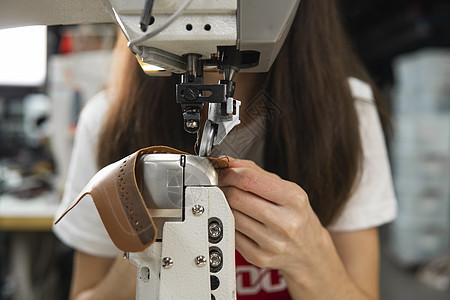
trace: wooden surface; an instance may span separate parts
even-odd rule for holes
[[[5,195],[0,195],[0,230],[5,231],[51,231],[52,227],[53,219],[59,204],[57,194],[50,192],[35,198],[29,199],[20,199]]]
[[[53,217],[0,217],[0,230],[5,231],[51,231],[53,221]]]

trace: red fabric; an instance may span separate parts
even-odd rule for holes
[[[237,250],[236,252],[236,277],[237,299],[242,300],[249,300],[253,299],[266,300],[272,299],[281,300],[286,300],[291,299],[288,292],[286,283],[278,270],[262,269],[255,266],[247,262]]]
[[[59,49],[59,53],[62,54],[67,54],[72,52],[73,50],[73,35],[68,31],[67,31],[63,33],[60,40]]]

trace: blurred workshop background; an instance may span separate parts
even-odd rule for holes
[[[60,243],[51,233],[52,218],[62,193],[79,112],[90,98],[107,83],[116,27],[112,24],[65,26],[37,26],[0,30],[0,299],[10,300],[33,299],[67,299],[71,275],[72,251]],[[450,2],[446,0],[341,0],[345,22],[358,53],[382,91],[391,114],[393,131],[387,135],[394,181],[399,203],[399,215],[396,221],[381,228],[382,249],[381,276],[381,300],[450,299]]]

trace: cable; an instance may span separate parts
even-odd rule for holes
[[[183,13],[185,9],[189,6],[192,1],[193,0],[185,0],[171,16],[162,24],[157,28],[154,30],[144,35],[129,41],[128,46],[133,52],[139,55],[141,54],[141,52],[136,45],[136,44],[148,39],[158,34],[170,25],[179,15]]]
[[[141,17],[140,26],[142,31],[144,32],[146,31],[148,27],[152,17],[151,15],[153,7],[154,1],[155,0],[147,0],[145,4],[143,14]]]

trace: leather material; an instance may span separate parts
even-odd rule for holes
[[[156,227],[150,214],[137,184],[136,173],[136,165],[139,159],[142,155],[159,153],[182,154],[190,155],[189,154],[169,147],[161,146],[155,146],[142,149],[120,160],[101,169],[89,182],[69,208],[56,220],[55,225],[88,194],[92,196],[93,200],[101,218],[110,237],[114,244],[121,250],[127,252],[139,252],[144,250],[155,242],[157,234]],[[223,169],[229,166],[226,160],[214,158],[208,158],[212,164],[216,169]]]

